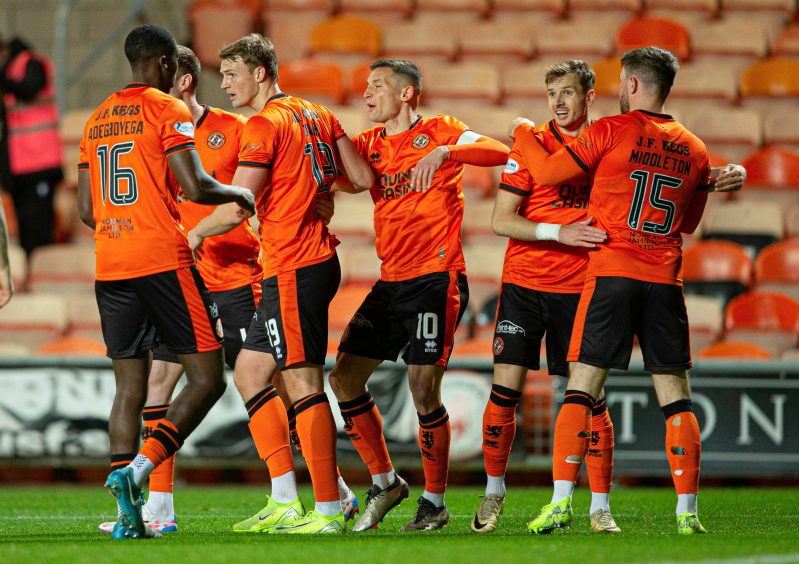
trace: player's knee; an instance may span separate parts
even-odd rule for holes
[[[411,394],[416,407],[419,412],[425,413],[438,407],[441,403],[439,391],[433,383],[427,379],[417,378],[411,378],[409,382]]]

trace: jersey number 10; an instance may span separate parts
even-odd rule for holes
[[[117,206],[124,206],[134,204],[138,198],[138,190],[135,172],[132,168],[122,167],[119,162],[120,156],[131,152],[134,147],[134,142],[126,142],[113,145],[109,149],[109,145],[101,145],[97,147],[97,157],[99,161],[100,171],[102,201],[104,205],[108,202]],[[127,185],[125,192],[121,189],[123,182]]]

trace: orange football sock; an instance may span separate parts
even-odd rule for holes
[[[153,431],[151,435],[145,440],[139,453],[147,458],[156,468],[165,460],[171,457],[183,445],[183,438],[176,426],[167,419],[162,419]]]
[[[508,460],[516,430],[516,411],[521,395],[520,391],[494,384],[483,415],[483,439],[482,446],[486,473],[490,476],[496,477],[503,476],[506,472]]]
[[[603,396],[597,403],[592,411],[590,444],[585,459],[591,493],[609,493],[611,488],[614,463],[613,455],[614,451],[614,428]]]
[[[344,420],[344,430],[372,475],[376,475],[390,471],[393,467],[389,455],[383,433],[382,417],[369,392],[353,400],[339,403],[340,412]]]
[[[443,405],[426,415],[418,415],[419,423],[419,433],[418,437],[422,458],[425,481],[425,491],[436,494],[443,494],[447,486],[451,432],[448,414]]]
[[[271,478],[280,476],[294,470],[293,459],[289,443],[288,419],[285,408],[280,400],[274,385],[269,385],[244,404],[250,417],[249,428],[260,458],[266,462]]]
[[[311,477],[316,502],[330,502],[339,500],[338,475],[336,461],[336,444],[337,436],[335,424],[327,396],[323,391],[305,397],[295,402],[294,407],[296,415],[297,429],[303,448],[303,452]]]
[[[673,480],[677,494],[698,494],[701,452],[700,429],[692,408],[692,403],[690,399],[683,399],[661,407],[666,419],[666,452]]]
[[[155,468],[149,476],[149,491],[172,493],[174,484],[174,471],[175,455],[172,455]],[[143,417],[144,423],[143,436],[145,440],[152,435],[159,423],[165,419],[169,404],[163,405],[146,406],[143,411]]]
[[[566,390],[563,404],[556,420],[553,450],[553,480],[564,480],[576,482],[582,462],[588,449],[591,430],[591,412],[595,400],[585,392],[573,390]]]

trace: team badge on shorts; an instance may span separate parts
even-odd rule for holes
[[[493,343],[492,350],[495,357],[501,354],[504,349],[505,344],[503,339],[499,337],[496,337]]]
[[[412,145],[415,149],[419,150],[424,149],[428,145],[430,141],[430,137],[425,134],[420,134],[413,139]]]
[[[226,142],[226,138],[224,134],[220,132],[214,132],[208,137],[207,142],[208,147],[212,149],[218,149],[222,147]]]

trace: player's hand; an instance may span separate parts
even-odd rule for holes
[[[606,240],[607,236],[606,231],[590,225],[593,221],[593,217],[586,218],[586,220],[571,224],[561,226],[558,235],[558,241],[563,244],[571,246],[585,247],[594,248],[598,243],[602,243]]]
[[[449,155],[449,149],[445,146],[439,146],[420,160],[412,171],[410,183],[411,190],[418,192],[426,192],[432,184],[435,173],[447,159]]]
[[[334,198],[332,192],[328,198],[325,194],[317,196],[316,201],[316,212],[322,219],[324,225],[329,225],[335,210]]]
[[[743,166],[732,163],[724,167],[719,174],[715,182],[714,192],[733,192],[742,190],[747,174],[746,170]]]
[[[10,274],[10,270],[6,268],[6,271],[2,275],[2,281],[0,284],[0,308],[4,307],[11,299],[15,291],[13,281]]]
[[[242,210],[248,212],[247,216],[242,215],[243,219],[247,219],[253,215],[255,211],[255,196],[250,190],[243,188],[239,188],[240,193],[236,197],[236,201]]]
[[[195,256],[195,260],[198,260],[204,252],[202,249],[202,244],[204,240],[204,236],[200,235],[196,232],[196,229],[193,229],[188,232],[187,237],[189,246]]]
[[[532,127],[535,126],[534,122],[526,118],[522,117],[516,117],[510,124],[508,130],[508,135],[510,138],[515,140],[515,131],[520,125],[524,124],[528,124]]]

